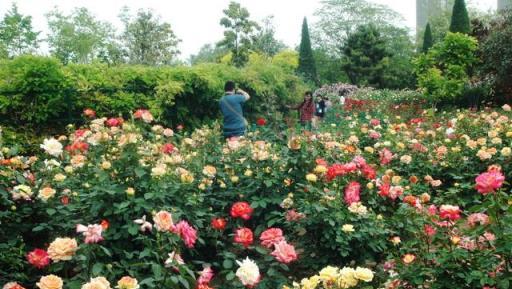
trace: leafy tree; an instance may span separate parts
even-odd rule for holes
[[[275,27],[273,23],[273,16],[269,16],[264,18],[262,22],[262,27],[255,36],[253,46],[253,50],[261,52],[269,56],[273,56],[282,50],[286,48],[286,46],[283,42],[276,39],[275,36]]]
[[[272,64],[276,65],[282,68],[286,71],[291,73],[295,72],[298,67],[299,63],[299,56],[297,52],[293,50],[283,50],[278,53],[272,58]]]
[[[469,71],[477,60],[475,53],[477,49],[478,43],[476,39],[470,36],[459,33],[453,33],[449,32],[443,41],[436,44],[425,54],[420,54],[415,61],[415,71],[418,77],[418,86],[435,106],[439,101],[452,101],[462,95],[465,86],[469,80]]]
[[[427,23],[426,30],[425,28],[423,43],[423,47],[422,51],[425,53],[433,46],[432,31],[430,25],[430,23]]]
[[[222,47],[219,47],[215,45],[209,44],[204,44],[200,49],[198,53],[190,56],[190,61],[189,59],[190,64],[194,65],[202,63],[215,63],[219,62],[222,57],[228,53],[228,50]]]
[[[391,55],[387,50],[385,41],[375,26],[370,24],[358,27],[357,31],[350,35],[342,49],[343,53],[342,62],[342,67],[349,78],[352,84],[374,86],[379,88],[384,86],[383,76],[385,70],[389,63],[389,58]]]
[[[13,3],[10,10],[5,14],[3,19],[0,23],[0,42],[3,42],[0,46],[0,56],[5,53],[11,57],[31,52],[38,48],[39,41],[37,38],[40,32],[33,31],[32,22],[32,16],[25,16],[19,13],[17,5]]]
[[[376,4],[367,0],[327,0],[321,1],[322,5],[314,14],[319,18],[313,29],[312,34],[315,46],[320,46],[329,53],[339,55],[344,44],[348,36],[352,34],[358,27],[369,24],[373,24],[382,29],[385,27],[395,26],[404,19],[399,14],[385,5]]]
[[[470,34],[471,30],[470,22],[466,5],[464,0],[456,0],[453,9],[450,28],[450,31],[455,33],[458,32],[466,34]]]
[[[102,22],[96,19],[88,9],[83,8],[77,8],[69,15],[65,15],[56,9],[47,14],[48,24],[50,31],[48,38],[51,53],[64,63],[74,62],[75,63],[90,63],[97,58],[100,54],[107,46],[114,33],[112,26],[108,23]]]
[[[220,24],[225,28],[224,35],[224,39],[218,43],[218,46],[226,48],[230,50],[232,54],[231,62],[236,66],[240,67],[247,63],[249,55],[249,51],[252,49],[255,37],[255,31],[259,30],[259,25],[255,22],[249,19],[250,15],[247,9],[243,7],[238,3],[234,2],[230,2],[228,9],[222,10],[225,16],[220,20]]]
[[[128,56],[129,62],[134,64],[153,65],[172,64],[174,58],[179,52],[177,46],[180,41],[174,33],[169,23],[162,22],[159,16],[155,16],[151,10],[139,10],[135,17],[130,16],[128,8],[125,8],[121,13],[120,17],[124,24],[125,28],[122,38]]]
[[[304,18],[302,26],[302,32],[300,45],[299,50],[299,65],[296,71],[300,74],[306,79],[314,83],[318,83],[316,67],[315,61],[313,53],[311,46],[311,41],[309,33],[309,30],[306,17]]]
[[[341,60],[339,56],[331,54],[328,51],[321,47],[317,47],[313,52],[315,60],[317,67],[317,73],[320,84],[326,84],[337,83],[341,82],[345,83],[350,82],[345,72],[342,68]]]

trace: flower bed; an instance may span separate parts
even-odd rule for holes
[[[510,108],[480,112],[454,111],[434,115],[426,112],[414,117],[391,115],[379,110],[354,114],[333,114],[317,134],[275,134],[264,120],[242,141],[224,143],[218,127],[198,129],[190,135],[154,124],[151,114],[145,110],[136,111],[131,120],[116,118],[97,118],[88,110],[89,122],[85,127],[70,130],[68,135],[45,139],[38,157],[17,156],[15,148],[2,148],[0,159],[0,282],[6,288],[128,288],[374,288],[446,288],[456,283],[458,288],[507,288],[510,276],[512,231],[510,186],[512,127]]]

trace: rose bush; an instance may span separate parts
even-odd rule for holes
[[[430,111],[401,115],[391,114],[387,105],[370,111],[363,101],[356,110],[342,112],[332,111],[318,132],[299,134],[291,130],[275,134],[270,125],[256,126],[243,140],[222,142],[219,127],[204,127],[189,134],[155,124],[148,110],[136,110],[132,119],[98,118],[95,113],[87,112],[88,124],[79,128],[70,127],[67,135],[47,138],[41,146],[41,154],[36,157],[19,156],[15,148],[2,147],[0,158],[0,282],[11,286],[62,286],[68,288],[108,288],[116,284],[121,288],[278,288],[283,285],[295,288],[445,288],[454,284],[461,288],[507,287],[511,274],[512,224],[509,212],[512,201],[510,194],[512,126],[510,109],[485,110],[481,112],[453,111],[434,114]]]

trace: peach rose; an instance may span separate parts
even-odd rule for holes
[[[171,213],[170,213],[166,211],[159,211],[153,218],[153,220],[155,224],[156,229],[159,231],[170,231],[172,230],[174,226]]]
[[[102,277],[97,277],[95,278],[91,278],[90,281],[82,286],[81,289],[111,289],[110,284],[106,278]]]
[[[49,275],[41,277],[38,283],[36,283],[37,287],[41,289],[62,289],[63,285],[63,282],[61,278],[55,275]]]
[[[117,288],[122,289],[138,289],[139,287],[137,279],[133,278],[129,276],[123,276],[118,282]]]
[[[55,262],[71,260],[73,256],[78,248],[77,243],[75,239],[67,238],[56,238],[50,245],[47,251],[51,259]]]
[[[55,189],[54,189],[50,187],[46,187],[40,190],[39,189],[39,193],[38,197],[44,201],[46,201],[54,196],[56,193]]]

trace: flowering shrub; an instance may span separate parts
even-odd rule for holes
[[[268,125],[258,127],[244,139],[222,143],[219,127],[205,127],[188,134],[155,124],[148,111],[137,110],[131,120],[116,118],[99,118],[88,110],[88,122],[84,127],[70,129],[68,135],[45,138],[38,157],[19,156],[15,149],[2,146],[0,160],[0,282],[9,288],[109,288],[117,284],[118,288],[282,288],[426,288],[446,288],[455,284],[460,288],[507,288],[511,272],[512,221],[509,212],[512,201],[510,194],[512,126],[510,108],[478,112],[454,111],[435,115],[425,112],[413,117],[387,114],[382,110],[334,116],[335,122],[326,124],[317,133],[293,134],[275,134]]]

